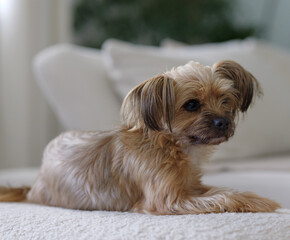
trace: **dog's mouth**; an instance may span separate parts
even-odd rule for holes
[[[202,144],[213,145],[217,145],[228,140],[228,137],[224,136],[216,137],[205,137],[193,136],[189,136],[189,137],[191,144],[198,145]]]

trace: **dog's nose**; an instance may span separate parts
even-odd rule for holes
[[[213,120],[214,124],[214,126],[220,130],[224,130],[223,131],[228,129],[230,124],[230,120],[227,118],[217,118]]]

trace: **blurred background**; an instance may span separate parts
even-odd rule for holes
[[[177,1],[173,0],[69,0],[0,0],[0,169],[40,166],[42,152],[48,141],[67,128],[60,120],[59,116],[43,96],[43,84],[41,92],[33,73],[32,62],[38,52],[50,46],[61,43],[70,43],[92,48],[101,48],[103,43],[108,39],[113,38],[137,44],[159,47],[167,39],[167,44],[182,46],[206,43],[214,43],[237,39],[245,39],[251,37],[262,40],[286,52],[290,52],[290,1],[286,0],[181,0]],[[67,87],[67,91],[71,91],[72,85]],[[86,98],[85,94],[75,98]]]

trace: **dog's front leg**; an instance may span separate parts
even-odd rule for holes
[[[144,201],[138,203],[138,211],[141,212],[155,214],[159,215],[170,214],[192,214],[211,213],[234,212],[271,212],[275,210],[281,206],[274,201],[261,197],[249,192],[239,192],[233,191],[226,189],[213,187],[206,192],[198,196],[194,195],[192,196],[179,193],[181,195],[175,194],[175,196],[179,196],[174,200],[171,198],[172,194],[168,193],[167,196],[159,196],[158,198],[154,197],[154,201],[148,202],[148,199]],[[207,185],[206,188],[210,188]]]
[[[193,196],[181,199],[171,206],[172,212],[183,214],[192,213],[196,214],[203,213],[209,213],[232,212],[272,212],[281,206],[274,201],[259,196],[253,193],[249,192],[239,192],[226,189],[222,188],[212,187],[205,186],[205,189],[210,189],[203,194],[199,196]]]
[[[204,206],[199,209],[206,212],[247,212],[271,212],[275,210],[281,206],[276,202],[266,198],[262,197],[250,192],[240,192],[224,188],[212,187],[208,186],[204,186],[204,189],[207,190],[205,193],[198,197],[191,198],[191,200],[195,206]],[[212,209],[214,211],[209,211]]]
[[[203,185],[200,180],[201,175],[199,169],[195,167],[191,164],[189,159],[180,152],[166,156],[159,154],[163,157],[162,161],[155,161],[153,165],[151,161],[142,161],[142,169],[150,169],[142,174],[137,170],[141,168],[132,169],[132,174],[135,178],[135,182],[138,182],[143,196],[139,200],[133,207],[132,211],[161,215],[172,214],[193,214],[210,213],[233,212],[270,212],[280,207],[277,203],[268,199],[260,197],[252,193],[247,192],[243,193],[223,188],[213,187]]]

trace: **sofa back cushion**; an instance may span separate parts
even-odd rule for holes
[[[216,159],[236,159],[269,154],[273,154],[290,151],[290,130],[289,126],[290,120],[290,55],[265,43],[251,39],[242,41],[233,41],[222,43],[206,45],[190,46],[184,46],[172,48],[163,48],[143,46],[131,44],[115,40],[108,40],[103,46],[102,53],[106,68],[115,89],[122,100],[132,88],[143,81],[157,74],[170,69],[175,66],[186,64],[190,60],[194,60],[206,65],[211,65],[216,62],[225,59],[230,59],[238,62],[254,75],[261,84],[264,94],[264,98],[256,100],[255,106],[248,111],[244,120],[241,116],[235,135],[230,141],[220,145],[214,157]]]
[[[60,121],[65,130],[70,130],[74,129],[81,130],[108,130],[119,124],[119,110],[121,105],[120,101],[115,95],[111,88],[110,84],[100,51],[88,48],[80,47],[68,44],[62,44],[53,46],[42,51],[35,57],[34,64],[34,72],[38,83],[44,95]]]

